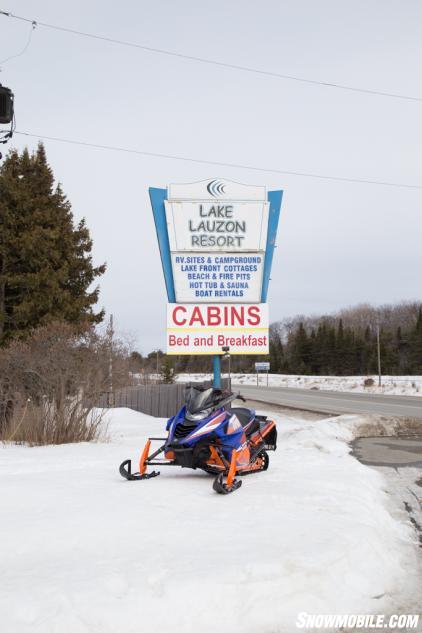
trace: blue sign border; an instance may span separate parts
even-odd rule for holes
[[[167,189],[156,188],[150,187],[149,191],[160,252],[168,299],[169,303],[175,303],[176,299],[171,259],[170,247],[168,235],[167,223],[164,203],[167,198]],[[269,213],[267,237],[264,266],[261,299],[261,303],[266,303],[276,239],[279,220],[280,216],[283,190],[269,191],[267,197],[269,204]]]
[[[167,189],[149,188],[149,192],[154,218],[161,258],[167,293],[169,303],[175,303],[176,301],[171,259],[170,248],[164,202],[167,200]]]
[[[282,190],[268,192],[267,197],[270,204],[269,207],[269,213],[267,237],[264,266],[263,279],[261,298],[261,303],[266,303],[267,301],[268,290],[274,252],[280,215],[283,192]]]

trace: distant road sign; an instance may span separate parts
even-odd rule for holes
[[[270,362],[255,362],[255,371],[258,372],[260,371],[267,372],[270,370]]]

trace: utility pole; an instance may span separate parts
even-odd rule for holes
[[[157,348],[156,353],[156,382],[158,382],[159,378],[159,351]]]
[[[378,382],[380,388],[382,383],[381,380],[381,362],[380,341],[380,331],[379,322],[377,322],[377,349],[378,367],[378,371],[379,380]]]
[[[109,395],[108,402],[109,406],[113,406],[113,399],[114,401],[113,394],[113,337],[114,333],[113,324],[113,316],[114,315],[110,314],[108,330],[109,344]]]

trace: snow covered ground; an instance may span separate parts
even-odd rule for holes
[[[270,454],[270,470],[244,479],[242,489],[226,497],[212,492],[210,475],[195,471],[162,468],[161,477],[141,482],[126,482],[116,470],[123,458],[135,458],[147,435],[161,436],[164,422],[124,408],[108,412],[110,442],[42,447],[0,446],[0,491],[2,519],[0,523],[0,629],[6,633],[138,633],[142,631],[182,633],[226,631],[233,633],[292,633],[297,613],[418,613],[421,581],[416,535],[406,514],[386,491],[386,481],[380,473],[359,463],[349,453],[348,443],[365,420],[355,415],[315,422],[279,417],[279,450]]]
[[[407,395],[422,396],[422,376],[382,376],[382,386],[378,387],[378,376],[313,376],[297,375],[269,374],[268,383],[270,387],[280,386],[285,387],[353,392],[398,395]],[[232,384],[241,385],[257,385],[257,374],[232,374]],[[179,374],[176,379],[181,382],[208,380],[212,378],[211,374]],[[259,384],[265,386],[267,382],[266,374],[259,374]],[[364,381],[368,378],[372,378],[375,384],[371,387],[364,387]]]

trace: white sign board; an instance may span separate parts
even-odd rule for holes
[[[165,210],[176,302],[185,303],[260,303],[262,295],[262,285],[267,238],[269,206],[266,189],[262,186],[251,186],[221,179],[212,179],[188,184],[171,184],[168,188],[168,199],[165,203]]]
[[[264,253],[243,253],[239,254],[229,253],[200,253],[185,252],[171,254],[175,287],[176,301],[182,303],[214,302],[223,303],[259,303],[261,299],[261,294],[264,259]]]
[[[269,338],[268,334],[269,320],[267,304],[238,304],[234,305],[208,304],[168,304],[167,311],[167,354],[222,354],[222,347],[230,347],[230,354],[267,354],[269,350]]]
[[[190,251],[223,251],[227,252],[258,251],[264,251],[266,246],[268,219],[268,202],[241,202],[226,200],[219,201],[171,202],[166,201],[165,205],[170,247],[171,252]]]
[[[268,372],[270,369],[270,362],[255,362],[255,371],[257,372],[261,371]]]

